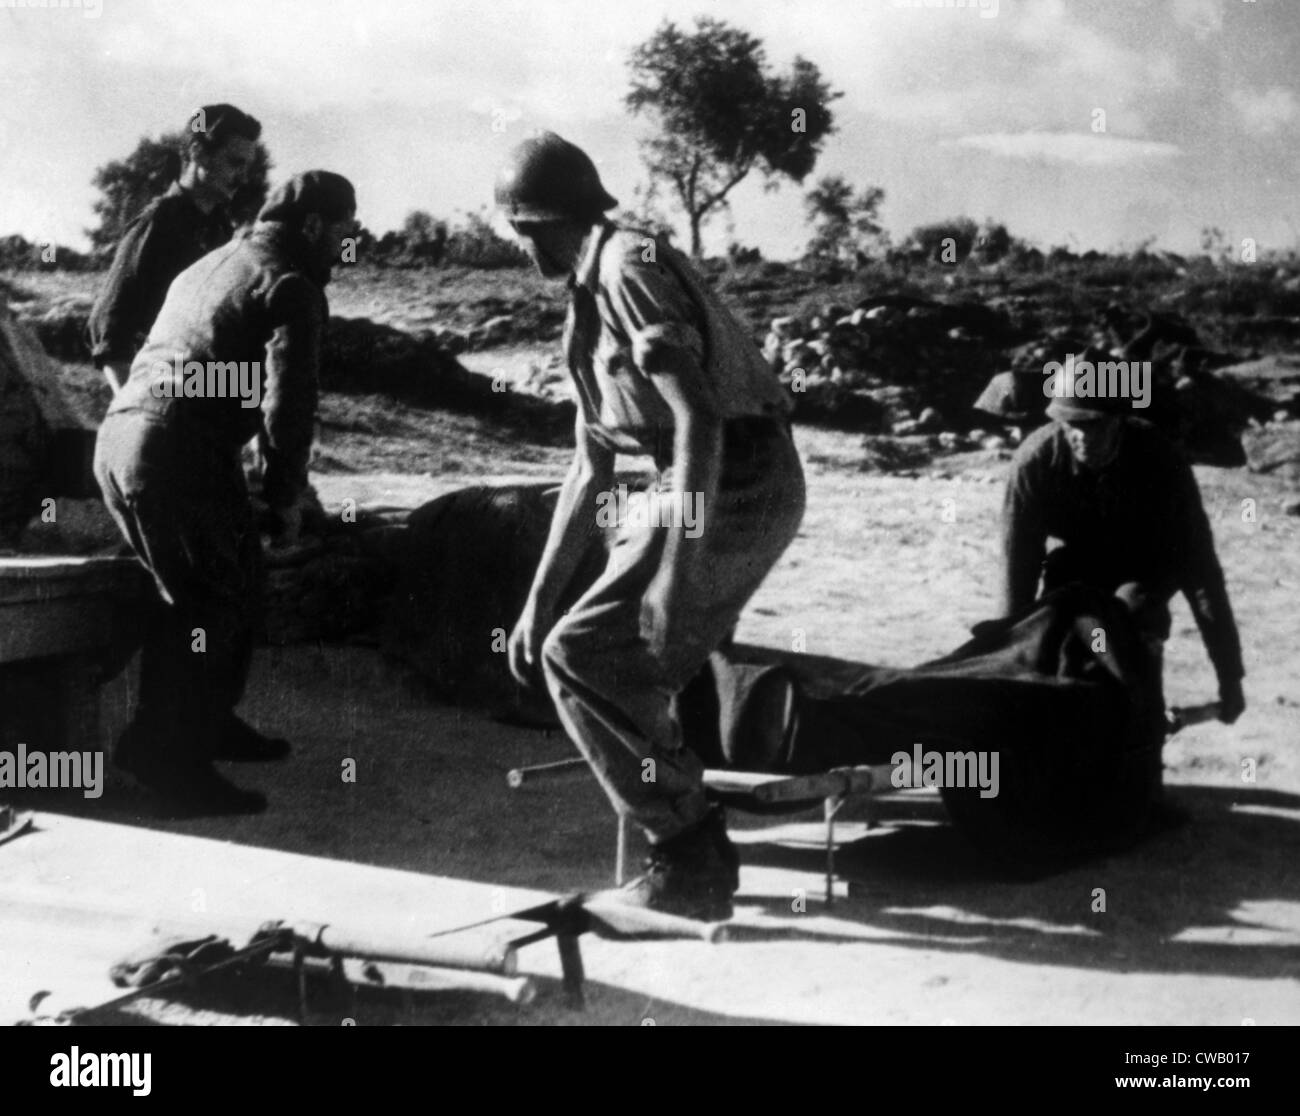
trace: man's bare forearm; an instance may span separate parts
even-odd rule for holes
[[[716,501],[723,453],[723,427],[721,422],[709,416],[692,415],[678,421],[674,436],[673,499],[678,500],[680,514],[667,517],[668,533],[662,560],[664,575],[674,581],[690,582],[695,579],[698,564],[703,558],[704,548],[698,543],[707,536],[709,518]]]
[[[602,478],[603,469],[597,469],[588,461],[576,457],[561,489],[547,539],[529,596],[528,607],[541,612],[554,611],[561,595],[572,580],[595,531],[596,494],[609,484],[609,477]]]

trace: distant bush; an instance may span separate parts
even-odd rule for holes
[[[757,248],[744,247],[737,242],[732,242],[727,249],[728,260],[735,266],[741,266],[761,263],[763,259],[761,251]]]
[[[904,248],[918,250],[926,260],[948,264],[958,263],[967,258],[976,244],[980,231],[976,222],[970,218],[962,217],[915,227],[907,239]]]
[[[1287,317],[1300,316],[1300,290],[1289,289],[1277,280],[1272,270],[1241,264],[1211,269],[1199,269],[1185,281],[1182,295],[1186,311],[1214,312],[1226,316],[1257,317]]]
[[[65,270],[70,271],[80,271],[93,270],[97,265],[95,258],[63,246],[47,243],[33,243],[18,234],[0,238],[0,270],[9,271]]]
[[[805,212],[814,232],[805,252],[805,261],[811,266],[822,264],[860,265],[888,247],[888,237],[879,222],[879,211],[885,196],[882,188],[874,186],[868,187],[855,194],[851,185],[843,176],[824,176],[805,196]]]
[[[486,217],[481,212],[467,214],[466,222],[451,232],[446,243],[445,259],[447,263],[482,269],[510,268],[528,266],[531,262],[527,253],[516,243],[497,234]]]
[[[362,253],[378,266],[413,268],[459,266],[477,269],[491,269],[525,267],[531,262],[526,252],[515,242],[498,235],[482,212],[466,214],[464,222],[450,229],[447,223],[420,209],[408,214],[401,229],[387,232],[378,237],[363,232]]]
[[[977,234],[973,249],[977,258],[983,263],[997,263],[1008,257],[1016,243],[1005,226],[990,219],[986,221]]]
[[[408,214],[399,235],[406,252],[413,262],[439,265],[445,258],[449,234],[447,224],[434,218],[425,211],[417,210]]]

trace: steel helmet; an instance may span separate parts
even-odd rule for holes
[[[508,220],[522,222],[551,222],[569,219],[590,219],[617,205],[617,201],[603,187],[594,163],[584,151],[552,132],[541,132],[519,144],[497,176],[495,187],[495,201]]]

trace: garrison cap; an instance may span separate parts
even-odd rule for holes
[[[292,177],[273,191],[258,214],[257,221],[299,224],[310,214],[318,214],[327,222],[343,220],[356,212],[356,201],[354,187],[346,178],[328,171],[312,170]]]

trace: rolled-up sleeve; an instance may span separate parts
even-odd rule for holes
[[[268,309],[272,332],[266,348],[265,390],[262,409],[266,463],[264,497],[273,508],[292,505],[308,483],[307,467],[309,462],[317,404],[319,369],[327,311],[323,293],[314,283],[300,275],[290,275],[279,281],[269,294]]]
[[[628,338],[636,367],[648,376],[670,372],[680,366],[682,354],[687,354],[696,366],[704,360],[704,346],[697,309],[687,292],[669,268],[660,263],[644,260],[634,251],[623,254],[616,272],[602,276],[607,313],[613,318],[609,324]]]

